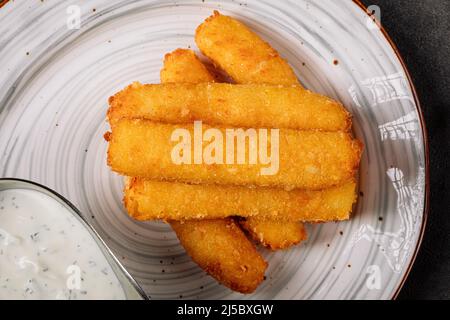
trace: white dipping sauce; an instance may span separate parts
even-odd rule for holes
[[[94,239],[88,231],[75,216],[61,204],[41,192],[22,189],[0,190],[0,299],[126,299],[120,283]]]

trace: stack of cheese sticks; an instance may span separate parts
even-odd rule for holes
[[[128,177],[125,190],[124,203],[129,215],[139,220],[164,220],[170,223],[188,253],[196,263],[223,284],[238,292],[251,293],[262,282],[267,264],[247,236],[271,249],[285,249],[304,240],[307,236],[302,222],[320,222],[345,220],[349,218],[356,195],[355,175],[358,168],[363,145],[350,135],[351,116],[341,104],[331,99],[304,89],[287,63],[276,51],[239,21],[215,12],[196,30],[196,42],[202,53],[212,61],[215,66],[232,78],[234,84],[218,83],[216,78],[192,51],[179,49],[166,55],[161,73],[161,84],[146,84],[134,83],[110,98],[108,116],[111,129],[104,137],[109,141],[108,163],[112,170]],[[182,128],[194,135],[194,121],[203,121],[203,129],[214,128],[226,134],[226,128],[279,128],[279,169],[275,175],[261,175],[262,164],[177,164],[173,162],[171,137],[174,130]]]

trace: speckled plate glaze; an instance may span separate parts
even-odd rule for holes
[[[0,11],[0,176],[30,179],[54,189],[75,204],[99,233],[129,271],[153,299],[229,299],[233,298],[278,299],[389,299],[395,297],[411,266],[419,246],[426,218],[427,180],[427,152],[424,126],[416,97],[407,72],[388,38],[371,20],[358,4],[350,0],[280,1],[212,1],[208,0],[164,1],[149,0],[135,1],[23,1],[7,2]],[[109,129],[105,119],[108,97],[131,82],[158,83],[164,54],[179,47],[194,47],[194,29],[215,9],[240,19],[266,39],[289,61],[306,87],[341,100],[354,115],[354,133],[366,145],[360,172],[361,196],[350,221],[309,226],[310,240],[293,249],[274,253],[260,249],[269,263],[267,278],[254,294],[243,296],[224,288],[198,268],[185,253],[170,228],[162,223],[141,223],[129,219],[121,203],[123,180],[106,166],[106,143],[101,136]],[[77,7],[81,14],[79,29],[72,29],[76,24]]]

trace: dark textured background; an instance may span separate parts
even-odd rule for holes
[[[431,191],[430,208],[427,225],[423,242],[414,266],[398,298],[403,299],[450,299],[450,208],[448,182],[450,139],[449,127],[450,116],[450,0],[362,0],[365,5],[378,5],[381,10],[381,23],[397,46],[412,76],[424,113],[429,137],[430,155],[430,187]]]

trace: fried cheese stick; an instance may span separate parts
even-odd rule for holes
[[[160,77],[161,83],[203,83],[214,82],[215,79],[202,62],[198,58],[192,50],[182,49],[177,49],[172,52],[165,55],[163,68],[160,73]]]
[[[216,65],[227,73],[238,83],[260,83],[288,85],[297,84],[297,78],[292,69],[284,59],[279,56],[278,52],[242,23],[230,17],[222,15],[218,12],[214,10],[214,14],[205,20],[196,30],[195,40],[197,45],[204,55],[210,58]]]
[[[239,154],[249,159],[251,154],[255,155],[254,149],[246,148],[240,152],[239,143],[234,143],[234,162],[221,164],[193,164],[198,154],[202,160],[201,150],[195,151],[198,142],[172,142],[175,133],[181,133],[195,138],[194,125],[175,125],[158,123],[140,119],[120,119],[115,124],[112,131],[105,134],[105,139],[109,141],[108,156],[108,163],[112,170],[122,175],[177,182],[235,185],[266,186],[307,189],[321,189],[342,184],[353,178],[359,163],[362,147],[360,142],[353,139],[348,133],[336,132],[298,131],[280,128],[277,139],[275,132],[267,131],[268,149],[260,147],[259,154],[266,152],[271,155],[265,165],[261,158],[255,165],[245,160],[243,164],[238,163]],[[226,137],[228,129],[214,128],[214,132]],[[176,158],[181,154],[190,161],[194,157],[194,161],[182,163]],[[212,128],[203,125],[204,132]],[[231,153],[223,152],[224,158]],[[177,150],[182,145],[184,149]]]
[[[288,221],[282,220],[266,219],[255,216],[253,217],[249,217],[245,219],[239,219],[240,226],[245,229],[255,241],[257,241],[269,249],[274,250],[286,249],[307,239],[307,232],[305,226],[301,223],[297,221]]]
[[[296,189],[289,191],[278,188],[270,188],[266,187],[256,188],[211,185],[207,188],[203,185],[176,183],[135,178],[130,182],[129,186],[125,191],[125,205],[130,215],[137,220],[152,220],[159,219],[170,220],[215,219],[238,215],[242,217],[249,217],[256,216],[261,219],[287,221],[319,222],[348,220],[355,198],[355,182],[351,181],[339,186],[316,191]]]
[[[182,222],[168,221],[191,259],[210,275],[224,285],[233,290],[243,293],[252,293],[263,280],[267,264],[251,242],[247,238],[238,225],[231,217],[226,219],[188,221]],[[215,80],[203,64],[191,50],[178,49],[171,53],[166,55],[164,61],[164,67],[161,71],[160,78],[163,83],[177,83],[187,82],[191,83],[210,82]],[[170,194],[172,184],[168,184],[164,190]],[[129,192],[125,191],[125,202],[129,202],[126,197]],[[129,185],[127,190],[133,187]]]
[[[271,250],[285,249],[306,239],[306,230],[302,223],[287,221],[271,221],[265,220],[255,217],[250,217],[239,222],[242,228],[246,230],[252,238]],[[160,73],[161,83],[190,83],[213,82],[216,80],[203,64],[199,60],[192,50],[178,49],[166,55],[164,61],[164,66]],[[197,222],[191,226],[190,222],[187,222],[178,228],[188,229],[202,223]],[[190,253],[191,257],[197,254],[202,254],[202,250]],[[207,228],[209,223],[207,219],[202,227]],[[186,246],[190,247],[189,242],[180,240]],[[171,192],[169,187],[166,192]],[[179,239],[181,235],[177,232]]]
[[[296,86],[267,85],[261,84],[238,85],[222,83],[147,84],[145,85],[135,82],[109,99],[110,107],[108,114],[109,120],[111,124],[121,118],[141,118],[163,123],[191,123],[195,120],[201,120],[211,125],[257,128],[263,127],[299,129],[303,130],[316,129],[326,131],[347,131],[351,125],[351,116],[340,103],[331,99]]]
[[[263,280],[267,264],[255,248],[254,244],[250,242],[234,220],[230,218],[223,219],[180,221],[171,221],[170,223],[177,235],[181,243],[193,260],[205,271],[221,283],[233,290],[243,293],[252,293]]]

